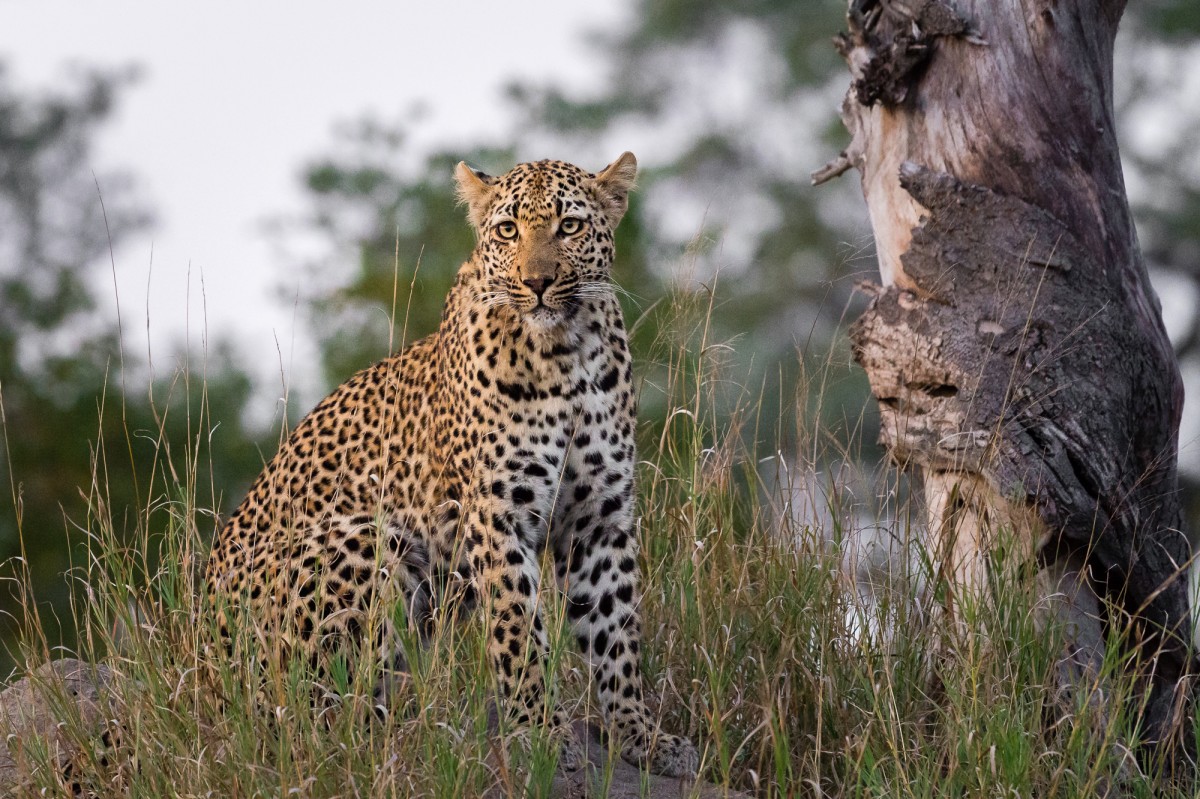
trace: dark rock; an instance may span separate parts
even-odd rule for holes
[[[77,750],[64,730],[82,723],[86,732],[98,734],[106,719],[112,675],[107,666],[90,664],[74,659],[63,659],[45,664],[29,676],[15,683],[0,694],[0,796],[14,795],[28,785],[36,769],[34,753],[48,751],[54,753],[60,768],[65,768]]]

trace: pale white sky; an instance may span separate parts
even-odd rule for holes
[[[126,346],[146,352],[147,306],[152,349],[166,357],[171,339],[190,327],[192,344],[198,347],[203,327],[200,280],[202,274],[209,335],[233,337],[261,376],[280,375],[277,336],[288,372],[303,382],[312,348],[275,289],[286,277],[262,230],[263,219],[302,208],[299,174],[305,160],[330,149],[334,124],[370,113],[393,120],[417,102],[428,107],[417,141],[442,145],[505,132],[513,123],[504,112],[501,87],[515,77],[582,87],[602,81],[604,63],[587,41],[589,32],[616,29],[629,9],[626,1],[580,4],[535,0],[436,3],[290,0],[178,2],[26,0],[0,0],[0,54],[17,86],[61,85],[71,63],[97,66],[142,65],[144,77],[122,95],[115,117],[105,126],[97,146],[95,172],[124,167],[133,173],[159,222],[147,235],[129,238],[115,255]]]

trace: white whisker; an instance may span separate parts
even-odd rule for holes
[[[486,291],[477,293],[474,298],[476,303],[485,309],[489,309],[512,304],[512,299],[508,292],[502,291]]]

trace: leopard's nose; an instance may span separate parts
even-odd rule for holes
[[[538,277],[534,278],[523,279],[523,283],[528,286],[540,299],[544,292],[554,281],[554,277]]]

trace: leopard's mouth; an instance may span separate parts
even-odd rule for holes
[[[558,321],[565,315],[563,309],[549,307],[543,303],[539,302],[535,307],[526,312],[525,316],[532,321],[543,323],[548,323]]]
[[[540,299],[531,307],[524,311],[522,315],[530,322],[540,327],[548,327],[565,322],[574,314],[575,304],[566,299],[558,298],[553,298],[550,304],[546,303],[544,299]]]

